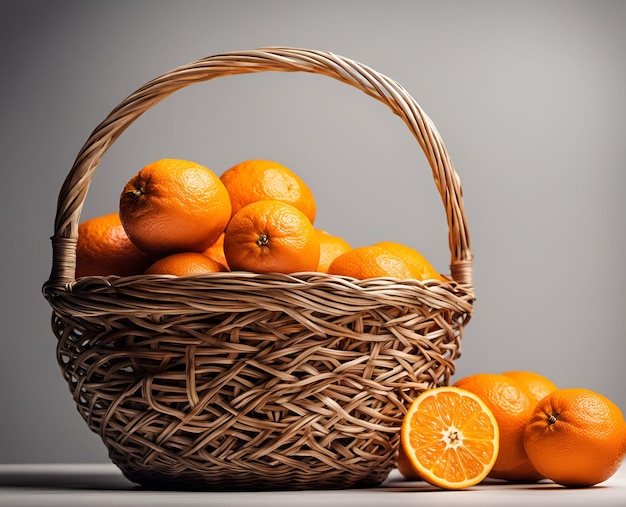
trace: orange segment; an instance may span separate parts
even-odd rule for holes
[[[463,489],[478,484],[487,476],[496,460],[499,449],[499,432],[496,420],[492,412],[479,397],[465,390],[449,386],[444,386],[426,391],[416,398],[410,406],[404,418],[401,430],[401,445],[406,456],[418,476],[432,484],[445,489]]]

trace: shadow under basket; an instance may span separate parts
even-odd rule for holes
[[[95,129],[81,150],[60,192],[55,223],[52,272],[42,291],[53,309],[52,328],[58,340],[57,358],[81,416],[106,445],[111,459],[131,481],[152,489],[202,490],[335,489],[379,486],[394,467],[402,419],[410,402],[423,391],[449,382],[460,353],[463,328],[471,318],[474,300],[469,240],[459,180],[435,126],[401,85],[361,64],[328,52],[291,48],[266,48],[213,55],[176,69],[149,82],[127,98]],[[389,106],[411,130],[427,158],[446,211],[451,257],[449,280],[418,281],[383,278],[360,280],[320,273],[268,274],[229,272],[183,277],[152,275],[74,278],[78,222],[89,184],[103,154],[138,116],[179,88],[218,77],[263,71],[306,72],[327,75],[357,88]]]

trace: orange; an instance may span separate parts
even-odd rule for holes
[[[223,232],[219,237],[217,241],[203,252],[202,253],[207,256],[215,260],[227,268],[228,268],[228,264],[224,252],[224,238],[225,234]]]
[[[350,244],[342,238],[338,236],[330,234],[326,230],[316,229],[316,233],[320,242],[320,258],[317,271],[327,273],[329,267],[333,260],[341,254],[351,250],[352,248]]]
[[[90,219],[80,224],[78,228],[78,237],[76,249],[76,278],[84,276],[98,276],[115,275],[124,276],[141,274],[152,261],[148,256],[135,247],[128,237],[121,223],[118,213],[112,213]]]
[[[524,429],[535,407],[536,403],[525,387],[516,380],[506,375],[486,373],[479,373],[462,378],[455,382],[454,386],[470,391],[479,396],[491,410],[495,416],[500,430],[500,453],[489,476],[495,478],[521,482],[533,482],[542,478],[541,474],[534,468],[529,459],[524,448]]]
[[[313,226],[305,214],[290,204],[274,200],[264,200],[246,205],[233,216],[225,232],[224,243],[224,252],[230,269],[264,273],[275,272],[288,274],[297,272],[316,271],[319,262],[320,244]]]
[[[524,442],[527,453],[536,469],[549,479],[562,485],[572,487],[582,487],[595,485],[608,479],[617,471],[626,453],[626,423],[620,410],[614,403],[602,395],[587,389],[578,388],[558,389],[541,400],[535,409],[525,430]]]
[[[375,244],[385,248],[402,258],[409,266],[413,273],[413,278],[422,281],[432,279],[444,281],[446,280],[419,251],[407,245],[390,241],[383,241]]]
[[[263,200],[277,200],[288,203],[302,211],[313,224],[316,216],[316,206],[313,194],[311,190],[300,177],[287,167],[277,162],[268,160],[246,160],[232,167],[223,173],[220,178],[227,189],[231,199],[233,215],[245,206],[251,203]]]
[[[179,276],[185,276],[208,273],[227,271],[226,267],[214,260],[200,253],[194,252],[182,252],[163,257],[158,260],[146,269],[145,274],[163,274]]]
[[[355,248],[338,256],[331,264],[328,269],[328,273],[334,275],[346,276],[358,279],[364,279],[382,277],[390,277],[404,280],[414,278],[413,272],[405,260],[398,255],[379,245],[369,245]]]
[[[405,479],[413,481],[422,480],[421,476],[415,470],[404,449],[402,442],[400,443],[396,460],[396,466],[398,470]]]
[[[499,434],[498,425],[493,413],[479,397],[469,391],[449,386],[444,386],[423,391],[410,405],[403,419],[401,430],[401,444],[405,453],[416,474],[431,484],[447,489],[463,489],[478,484],[488,475],[497,458],[499,450]]]
[[[157,258],[176,252],[202,252],[216,241],[225,228],[231,215],[230,199],[226,189],[218,177],[210,169],[191,161],[172,159],[161,159],[142,168],[126,185],[120,197],[120,217],[126,231],[132,242],[141,250]]]
[[[549,379],[538,373],[530,371],[509,371],[502,374],[518,381],[520,383],[529,391],[533,399],[538,402],[546,396],[557,389],[557,386]]]

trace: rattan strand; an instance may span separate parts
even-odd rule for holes
[[[167,73],[146,84],[117,106],[87,139],[59,193],[55,223],[52,272],[43,292],[53,309],[52,328],[58,340],[57,359],[79,411],[91,430],[100,435],[113,462],[132,480],[149,488],[202,489],[299,489],[365,487],[382,483],[394,464],[400,424],[407,404],[423,390],[448,382],[461,351],[461,336],[473,310],[472,260],[459,180],[433,123],[399,84],[363,65],[327,52],[290,48],[269,48],[211,56]],[[211,78],[262,71],[300,71],[327,75],[359,89],[390,107],[405,122],[426,154],[448,218],[452,281],[404,281],[384,278],[361,281],[318,273],[280,274],[224,273],[182,278],[144,275],[131,277],[90,277],[74,280],[76,239],[80,213],[93,175],[104,153],[136,118],[176,90]]]

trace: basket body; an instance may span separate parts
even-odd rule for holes
[[[332,54],[285,48],[219,55],[162,76],[133,94],[96,129],[79,155],[61,191],[53,241],[53,271],[43,290],[53,310],[52,329],[58,340],[57,358],[81,416],[106,445],[111,459],[130,480],[149,488],[209,490],[326,489],[379,486],[395,464],[400,427],[407,405],[423,390],[448,383],[460,351],[463,329],[471,317],[474,299],[471,281],[471,259],[457,178],[434,128],[413,102],[408,104],[409,126],[424,135],[417,137],[429,159],[449,217],[452,257],[450,282],[383,279],[359,280],[317,273],[285,275],[232,272],[177,278],[154,275],[74,278],[77,225],[88,182],[103,153],[132,120],[158,100],[189,83],[223,75],[265,70],[321,72],[345,81],[386,102],[398,115],[404,106],[398,85],[360,65]],[[425,149],[432,135],[439,153]]]
[[[107,445],[111,458],[131,480],[151,488],[219,489],[346,488],[381,484],[393,466],[399,430],[406,406],[420,391],[449,381],[459,349],[467,302],[459,297],[457,309],[433,310],[429,316],[413,300],[428,289],[419,284],[402,286],[391,282],[359,286],[318,275],[273,278],[227,274],[185,282],[159,279],[112,279],[107,283],[74,286],[75,300],[67,303],[92,308],[91,314],[78,317],[55,312],[54,329],[58,339],[58,359],[82,417]],[[157,295],[145,302],[146,294]]]

